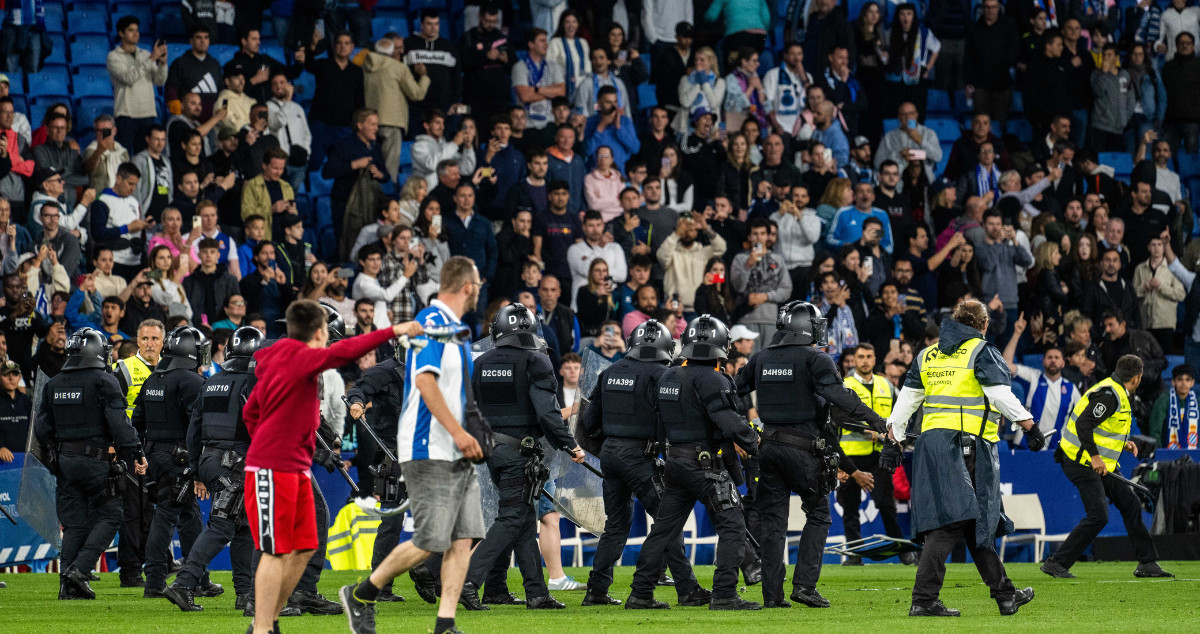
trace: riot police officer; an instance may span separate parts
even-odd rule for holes
[[[171,536],[178,526],[183,554],[187,556],[203,528],[193,482],[192,462],[187,449],[186,440],[192,408],[200,395],[204,380],[197,370],[209,363],[210,341],[198,330],[189,326],[179,326],[167,336],[161,361],[144,383],[136,402],[132,418],[133,426],[144,434],[151,478],[157,482],[157,502],[147,539],[145,599],[165,597],[166,581],[172,559]],[[196,590],[196,596],[217,596],[223,592],[220,586],[205,579]]]
[[[779,318],[781,328],[766,348],[754,354],[737,378],[738,392],[745,396],[757,390],[757,410],[764,429],[760,455],[761,473],[755,501],[761,516],[764,603],[768,607],[791,607],[783,597],[784,566],[783,558],[791,492],[800,494],[807,521],[799,546],[790,599],[812,607],[829,607],[829,603],[817,590],[824,547],[831,521],[828,494],[832,489],[838,467],[852,474],[857,470],[837,448],[837,434],[828,428],[828,405],[833,405],[856,420],[863,420],[882,431],[885,420],[865,406],[844,384],[831,358],[814,344],[825,338],[825,320],[814,306],[806,302],[793,302]]]
[[[627,341],[627,355],[601,373],[594,389],[588,398],[590,404],[581,414],[580,425],[591,438],[604,438],[600,458],[604,481],[605,528],[600,538],[582,605],[620,605],[620,601],[607,595],[613,580],[613,567],[622,555],[632,522],[632,496],[636,496],[651,516],[658,516],[661,499],[661,481],[656,474],[656,460],[661,451],[662,435],[653,412],[653,402],[658,380],[671,362],[674,344],[670,331],[656,320],[651,319],[634,329]],[[704,606],[708,604],[712,594],[699,586],[685,553],[681,532],[674,544],[666,550],[666,559],[673,575],[680,605]]]
[[[396,456],[400,413],[403,403],[405,367],[402,357],[405,348],[397,348],[398,354],[366,370],[361,377],[346,393],[351,418],[361,422],[366,415],[366,423],[387,444],[392,454]],[[381,491],[370,471],[373,467],[399,474],[399,464],[387,464],[385,453],[375,446],[373,438],[366,433],[360,433],[358,449],[360,483],[365,490]],[[404,513],[383,517],[375,539],[372,557],[372,569],[378,566],[399,543],[399,537],[403,530]],[[390,584],[380,592],[377,601],[403,601],[402,597],[393,594]]]
[[[46,383],[36,416],[35,433],[58,483],[57,510],[59,522],[63,526],[59,599],[95,599],[88,582],[92,567],[111,542],[121,522],[121,482],[125,479],[123,462],[111,459],[108,448],[115,445],[121,458],[133,464],[137,474],[145,473],[147,465],[136,434],[124,412],[125,400],[115,377],[105,371],[111,350],[103,334],[91,328],[82,328],[73,335],[66,345],[67,358],[60,373]]]
[[[641,550],[625,609],[667,609],[669,605],[654,599],[654,588],[662,570],[667,550],[675,548],[679,535],[697,500],[704,503],[718,535],[714,578],[709,610],[758,610],[761,604],[744,600],[737,595],[738,569],[746,547],[746,528],[738,493],[725,462],[735,463],[733,451],[754,455],[758,449],[758,435],[736,408],[737,400],[732,380],[720,370],[719,363],[726,359],[730,341],[728,329],[720,320],[705,314],[689,323],[682,339],[683,366],[669,368],[659,377],[655,403],[667,444],[665,486],[655,523]]]
[[[251,326],[243,326],[233,333],[228,345],[222,370],[205,381],[197,404],[192,411],[187,437],[187,449],[197,488],[203,497],[212,496],[212,508],[208,526],[192,546],[183,569],[165,593],[167,598],[184,612],[201,611],[202,607],[194,603],[194,591],[212,560],[226,545],[230,546],[230,556],[236,599],[235,608],[242,611],[250,597],[253,581],[251,570],[254,547],[244,510],[244,457],[249,445],[249,435],[242,420],[242,409],[254,384],[253,355],[266,339],[262,332]]]
[[[481,410],[493,429],[496,447],[486,462],[500,495],[498,514],[486,537],[473,554],[459,602],[470,610],[488,609],[479,599],[478,591],[499,557],[511,549],[523,576],[527,609],[560,609],[566,607],[550,595],[543,574],[536,534],[535,504],[549,473],[541,463],[541,436],[548,436],[552,445],[572,454],[575,462],[584,462],[584,454],[565,425],[557,401],[557,382],[548,357],[541,351],[545,344],[537,334],[538,320],[524,305],[513,303],[502,308],[493,319],[491,331],[495,347],[475,360],[471,381]],[[498,589],[487,587],[488,595]],[[500,593],[507,594],[506,586]]]

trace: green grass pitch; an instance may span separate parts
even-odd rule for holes
[[[1003,628],[1007,631],[1061,631],[1200,632],[1200,562],[1163,562],[1164,567],[1178,576],[1173,580],[1145,580],[1133,578],[1134,563],[1082,563],[1074,567],[1077,580],[1057,580],[1040,573],[1034,564],[1010,564],[1007,569],[1017,587],[1034,586],[1037,597],[1014,617],[1001,617],[971,564],[949,564],[943,602],[964,612],[960,619],[908,619],[907,614],[915,568],[898,565],[869,565],[861,568],[825,567],[819,589],[833,604],[830,609],[817,610],[801,607],[750,612],[711,612],[704,608],[673,608],[668,611],[625,611],[622,606],[581,608],[582,592],[553,592],[568,608],[561,611],[529,611],[519,606],[493,606],[489,612],[459,612],[458,626],[468,633],[495,632],[510,634],[590,632],[785,632],[817,627],[822,632],[913,632],[930,630],[981,631],[985,628]],[[98,600],[57,602],[57,576],[48,574],[0,575],[9,587],[0,591],[0,631],[7,633],[47,633],[169,632],[173,634],[223,632],[241,634],[250,621],[233,610],[233,592],[228,571],[212,575],[227,591],[222,597],[197,600],[206,608],[202,613],[183,614],[167,601],[142,599],[140,590],[118,588],[117,574],[105,574],[94,585]],[[380,633],[431,632],[436,610],[417,597],[406,575],[397,580],[396,591],[407,599],[406,603],[379,604],[377,625]],[[283,619],[282,632],[348,632],[345,616],[305,617]],[[333,599],[339,587],[362,577],[366,573],[325,571],[320,590]],[[625,600],[633,568],[618,568],[612,596]],[[707,588],[711,583],[712,567],[697,567],[698,577]],[[675,604],[675,594],[672,588],[658,588],[656,597]],[[519,571],[510,571],[510,587],[522,597]],[[746,599],[762,600],[759,585],[745,590]],[[585,580],[587,569],[570,569],[569,574]]]

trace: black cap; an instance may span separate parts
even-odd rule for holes
[[[302,222],[302,218],[298,215],[293,213],[286,213],[280,215],[278,222],[280,227],[285,228],[289,228],[297,224]]]
[[[223,76],[228,77],[235,75],[240,75],[244,76],[248,74],[243,64],[239,62],[234,62],[232,61],[226,65],[223,70]]]
[[[45,180],[61,173],[58,169],[52,166],[44,165],[38,165],[35,169],[32,175],[32,183],[35,189],[40,189]]]
[[[679,37],[693,38],[693,26],[690,22],[682,21],[675,25],[675,35]]]

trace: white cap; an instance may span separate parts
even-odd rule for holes
[[[754,340],[759,337],[759,333],[753,331],[747,327],[739,324],[733,327],[730,332],[730,337],[733,342],[744,339]]]

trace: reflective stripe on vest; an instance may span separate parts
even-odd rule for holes
[[[921,362],[921,378],[925,390],[924,411],[922,430],[935,429],[949,429],[967,432],[991,442],[999,442],[998,427],[1001,414],[991,407],[974,373],[975,360],[986,344],[986,340],[975,338],[966,341],[951,354],[943,354],[936,345],[928,347],[920,353]]]
[[[142,385],[151,374],[153,370],[142,359],[135,355],[116,362],[113,367],[122,374],[128,386],[126,395],[127,405],[126,411],[127,417],[131,418],[135,407],[135,403],[140,393]]]
[[[844,386],[856,393],[861,400],[873,411],[886,419],[890,414],[893,406],[892,393],[888,381],[883,376],[875,375],[869,387],[860,382],[854,375],[844,378]],[[883,445],[882,441],[869,441],[864,434],[843,429],[841,439],[841,445],[845,453],[850,456],[859,456],[868,455],[874,452],[881,451]]]
[[[1119,409],[1107,417],[1093,431],[1094,442],[1108,471],[1116,471],[1119,459],[1131,430],[1132,416],[1130,403],[1125,387],[1111,378],[1106,378],[1087,391],[1074,408],[1064,429],[1060,445],[1068,458],[1081,464],[1090,465],[1091,454],[1082,448],[1076,429],[1076,420],[1091,407],[1091,397],[1096,391],[1106,387],[1110,387],[1117,393],[1120,403]]]

